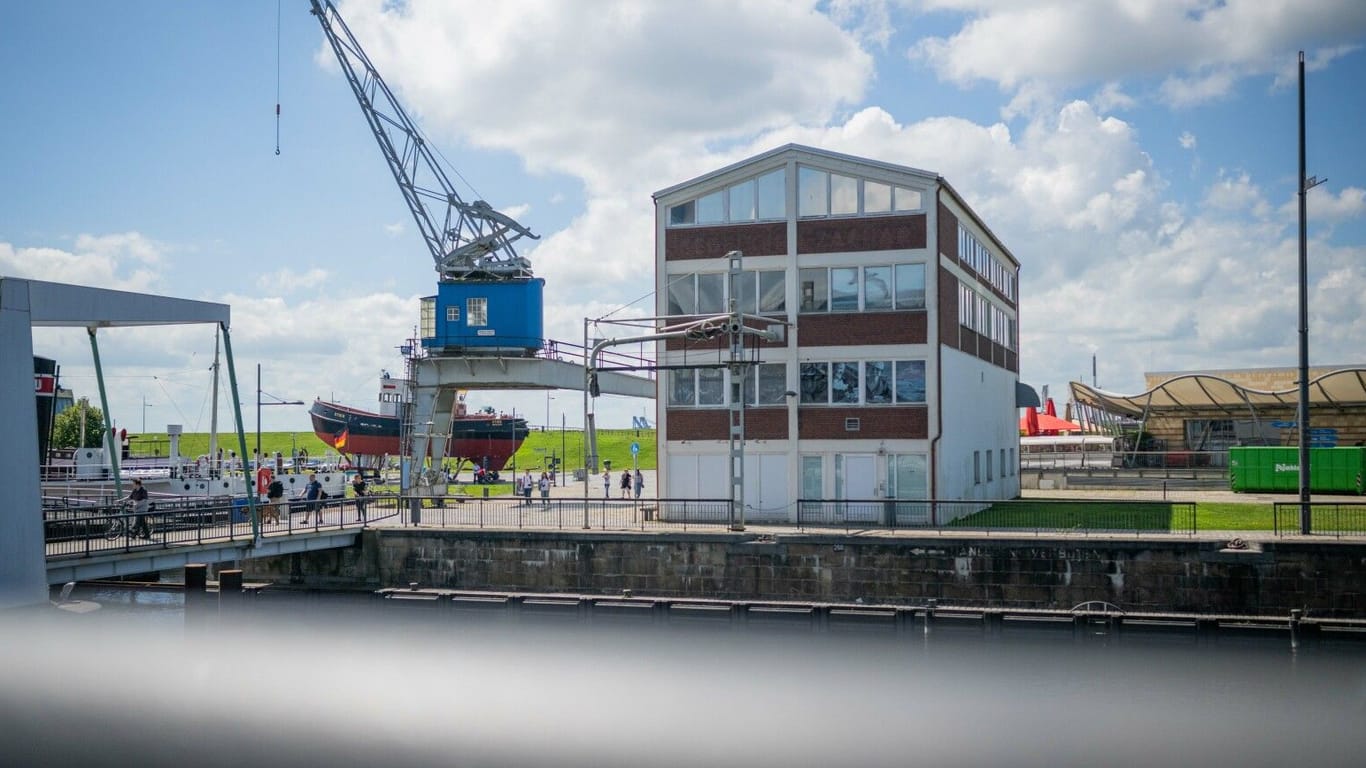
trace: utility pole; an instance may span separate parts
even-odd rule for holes
[[[1308,365],[1307,214],[1307,192],[1327,179],[1306,176],[1305,97],[1305,71],[1304,52],[1300,50],[1298,61],[1299,92],[1298,101],[1298,153],[1299,175],[1298,205],[1299,209],[1298,258],[1299,341],[1298,396],[1298,438],[1300,533],[1307,536],[1311,531],[1311,469],[1309,445],[1310,427]]]

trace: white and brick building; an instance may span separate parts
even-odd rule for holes
[[[748,520],[795,520],[799,500],[992,500],[1018,497],[1018,262],[945,180],[930,172],[789,144],[656,193],[656,284],[659,316],[699,317],[726,313],[729,288],[727,252],[744,253],[737,294],[739,310],[788,322],[785,340],[748,342],[747,356],[756,362],[745,399],[745,501]],[[658,360],[664,366],[705,365],[662,370],[657,401],[660,495],[670,498],[727,498],[729,487],[729,372],[717,364],[730,358],[725,336],[708,340],[659,343]],[[931,511],[937,523],[952,513]]]

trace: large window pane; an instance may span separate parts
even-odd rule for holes
[[[786,388],[786,365],[782,363],[765,363],[757,366],[758,404],[776,404],[785,402]]]
[[[891,475],[893,496],[899,499],[928,499],[928,466],[927,457],[923,454],[902,454],[892,456],[892,470]]]
[[[799,168],[799,216],[823,216],[828,214],[827,173],[808,168]]]
[[[725,303],[724,284],[727,275],[720,273],[702,273],[697,275],[697,313],[705,315],[716,314],[726,311]]]
[[[897,211],[909,211],[920,210],[922,206],[920,192],[896,186],[894,196],[894,209]]]
[[[823,456],[803,455],[801,459],[802,499],[815,501],[824,499],[823,482]]]
[[[698,388],[698,404],[703,406],[710,405],[725,405],[724,386],[724,370],[717,368],[711,369],[701,369],[697,370]]]
[[[801,403],[828,403],[829,399],[828,363],[822,362],[802,363],[800,368],[801,390]]]
[[[859,385],[859,364],[855,362],[832,363],[831,378],[831,401],[835,403],[858,403],[860,394]]]
[[[830,272],[831,292],[831,311],[855,311],[859,310],[858,268],[831,268]]]
[[[670,281],[667,288],[668,304],[668,314],[673,315],[689,315],[694,313],[696,304],[695,277],[691,274],[670,276]]]
[[[923,309],[925,305],[925,271],[924,264],[904,264],[895,266],[896,309]]]
[[[868,404],[886,404],[893,402],[893,367],[891,361],[870,361],[864,363],[864,402]]]
[[[724,221],[725,211],[723,205],[723,193],[719,191],[696,200],[696,219],[699,224],[719,223]]]
[[[690,406],[695,404],[694,370],[674,370],[670,371],[669,406]]]
[[[742,313],[757,314],[757,272],[745,270],[741,272],[737,277],[735,288],[739,309]]]
[[[892,199],[892,193],[889,185],[864,180],[864,213],[885,213],[891,211]]]
[[[834,174],[830,175],[830,214],[837,215],[858,214],[858,179],[851,177]]]
[[[754,181],[750,180],[730,187],[728,191],[729,201],[729,220],[733,222],[751,221],[755,218],[754,195]]]
[[[896,371],[896,403],[925,403],[926,392],[925,385],[925,362],[921,360],[897,361],[895,365]]]
[[[779,313],[785,311],[785,272],[781,270],[762,271],[758,275],[759,313]]]
[[[694,223],[694,215],[695,205],[693,201],[674,206],[669,209],[669,225],[681,225]]]
[[[828,311],[828,270],[824,268],[806,268],[799,271],[801,305],[800,312],[823,312]]]
[[[466,316],[467,326],[488,326],[488,302],[487,298],[472,298],[467,298]]]
[[[757,217],[761,219],[781,219],[786,217],[786,208],[785,169],[780,169],[760,177],[756,181],[756,191]]]
[[[864,310],[871,310],[891,309],[893,305],[892,282],[892,271],[890,266],[864,267]]]

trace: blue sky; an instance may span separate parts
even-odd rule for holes
[[[967,198],[1021,262],[1021,379],[1060,394],[1069,380],[1089,378],[1094,353],[1103,389],[1141,391],[1144,371],[1296,365],[1296,51],[1308,54],[1309,173],[1330,180],[1310,194],[1311,364],[1366,363],[1366,157],[1358,143],[1366,122],[1366,5],[1357,1],[847,0],[749,4],[722,2],[462,2],[354,0],[339,8],[391,86],[471,190],[543,236],[527,253],[547,284],[547,331],[555,339],[582,340],[584,317],[598,317],[652,290],[652,192],[790,141],[937,171]],[[123,2],[0,2],[0,65],[11,77],[0,95],[6,141],[0,143],[0,274],[107,286],[230,303],[248,429],[254,428],[254,366],[263,364],[263,390],[286,399],[331,398],[371,408],[379,369],[401,370],[396,347],[414,331],[418,298],[434,291],[432,264],[306,2],[270,0],[227,3],[127,0]],[[134,430],[180,423],[205,431],[212,331],[192,328],[113,330],[101,335],[115,418]],[[578,393],[475,393],[470,403],[526,413],[535,422],[580,421]],[[84,333],[41,332],[37,352],[57,358],[77,394],[95,394]],[[605,426],[624,426],[653,403],[608,398],[598,409]],[[304,408],[265,408],[264,429],[308,429]],[[276,79],[283,111],[276,156]]]

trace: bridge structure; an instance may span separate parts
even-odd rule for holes
[[[3,276],[0,280],[0,358],[10,362],[0,368],[0,425],[4,425],[5,439],[0,441],[0,463],[10,476],[0,486],[0,609],[44,603],[48,600],[47,558],[41,493],[37,419],[32,384],[33,331],[35,327],[85,328],[89,336],[103,412],[109,415],[96,331],[109,328],[193,324],[216,324],[223,341],[238,430],[237,436],[239,455],[247,455],[229,332],[230,308],[224,304]],[[106,430],[107,449],[111,459],[116,495],[122,494],[117,463],[119,453],[111,430]],[[250,520],[256,520],[255,498],[248,498]]]
[[[145,535],[136,535],[135,516],[116,507],[92,508],[86,507],[50,508],[44,511],[46,580],[48,586],[77,581],[117,578],[184,568],[191,563],[214,564],[351,546],[355,545],[366,525],[397,516],[397,506],[389,496],[370,498],[363,521],[354,500],[328,502],[302,524],[287,513],[277,525],[254,526],[244,505],[219,502],[191,501],[146,515],[150,527]]]

